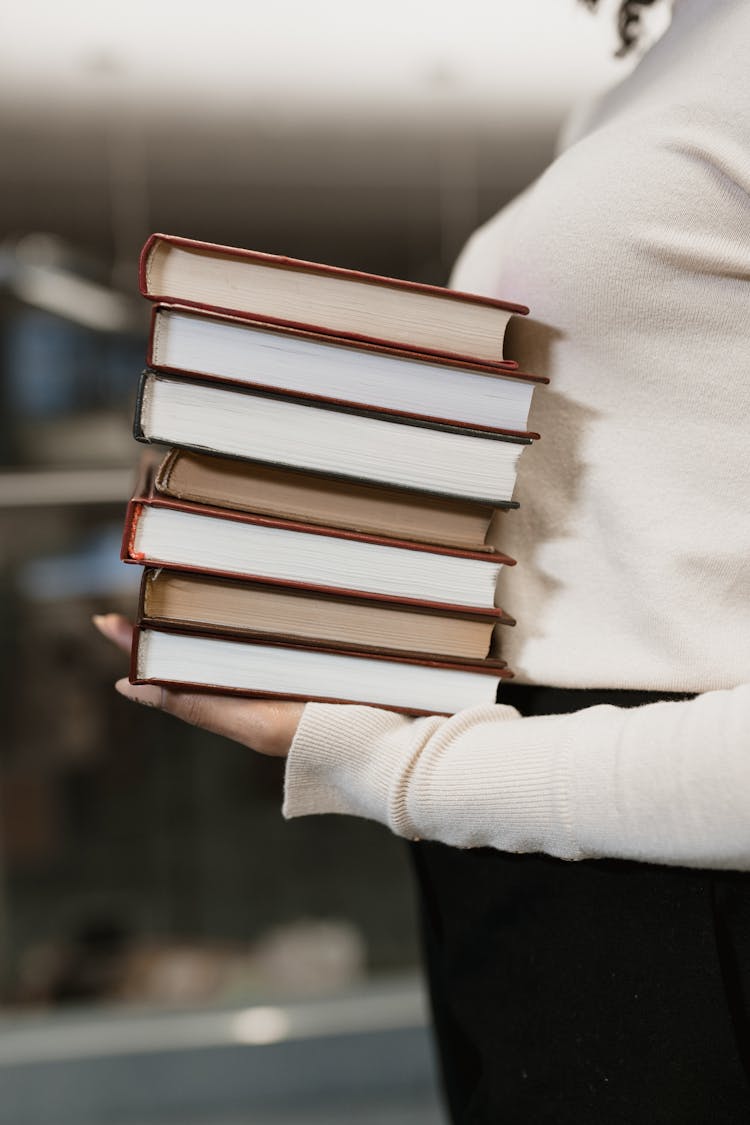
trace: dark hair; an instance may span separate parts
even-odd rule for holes
[[[618,13],[618,28],[621,45],[616,53],[619,57],[626,55],[638,41],[640,18],[641,14],[640,9],[652,5],[655,0],[622,0]],[[592,9],[598,6],[599,0],[582,0],[586,5]]]

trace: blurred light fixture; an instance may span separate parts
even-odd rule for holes
[[[246,1045],[265,1045],[282,1041],[289,1037],[290,1027],[289,1017],[283,1009],[276,1007],[255,1007],[239,1012],[235,1017],[233,1023],[233,1031],[236,1042]]]
[[[97,284],[64,271],[42,266],[19,265],[9,287],[16,297],[32,306],[57,315],[91,329],[108,332],[126,332],[135,325],[130,303],[126,298]]]
[[[93,330],[112,333],[134,331],[143,327],[135,301],[101,284],[83,277],[73,271],[66,263],[67,254],[65,246],[57,239],[44,234],[34,233],[25,236],[14,246],[0,247],[0,286],[24,303]]]

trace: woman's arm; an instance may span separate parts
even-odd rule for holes
[[[451,718],[410,719],[369,708],[307,704],[288,759],[285,815],[290,817],[316,812],[345,812],[380,820],[402,836],[438,840],[459,847],[490,846],[510,852],[543,852],[570,860],[605,856],[690,866],[750,869],[750,684],[730,690],[709,692],[685,702],[660,702],[633,709],[598,706],[567,715],[521,718],[512,707],[488,706],[463,711]]]
[[[165,711],[186,722],[239,742],[267,756],[283,757],[287,754],[294,734],[303,711],[304,704],[290,702],[257,700],[253,701],[236,697],[213,695],[209,693],[176,691],[151,685],[133,685],[125,677],[115,683],[116,690],[126,698],[146,706]],[[130,622],[122,615],[110,613],[93,617],[93,623],[100,633],[126,653],[130,652],[133,628]]]
[[[448,719],[432,717],[415,720],[369,707],[265,702],[133,686],[122,680],[116,685],[122,694],[276,757],[288,754],[284,814],[289,817],[333,811],[377,819],[399,835],[437,840],[460,847],[490,846],[512,852],[543,852],[571,860],[604,856],[701,867],[750,869],[750,685],[706,693],[689,702],[661,702],[633,709],[598,706],[567,715],[521,718],[512,706],[487,706],[466,710]],[[124,618],[111,615],[95,620],[100,631],[122,649],[129,649],[131,628]]]

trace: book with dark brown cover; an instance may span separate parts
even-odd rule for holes
[[[148,238],[141,252],[139,267],[139,282],[141,293],[149,299],[165,303],[178,303],[211,312],[228,314],[249,320],[258,320],[304,330],[311,329],[324,335],[377,344],[393,344],[387,338],[342,331],[323,325],[271,316],[267,313],[260,315],[251,310],[215,305],[188,299],[181,293],[157,292],[151,284],[150,268],[153,257],[161,244],[174,245],[188,251],[210,255],[214,258],[225,258],[261,264],[266,267],[300,271],[310,274],[335,276],[340,279],[367,283],[375,286],[398,290],[407,300],[410,293],[419,293],[453,303],[469,304],[493,308],[518,315],[527,315],[529,310],[527,306],[422,283],[391,278],[355,270],[296,259],[286,256],[221,245],[174,235],[155,233]],[[395,346],[460,361],[477,357],[437,349],[431,349],[401,343]],[[512,369],[518,366],[513,360],[501,360],[497,363]]]
[[[307,696],[291,693],[273,693],[203,684],[192,682],[140,677],[138,673],[139,642],[142,635],[149,631],[144,625],[134,627],[130,662],[129,681],[134,684],[156,684],[182,691],[229,695],[247,698],[283,699],[291,701],[373,706],[412,715],[447,714],[451,712],[428,711],[373,702],[366,699],[359,700],[345,699],[338,697]],[[247,644],[260,643],[282,648],[322,652],[354,658],[369,659],[400,665],[417,665],[439,669],[469,672],[490,675],[500,679],[512,679],[514,674],[500,661],[489,659],[479,662],[446,660],[417,656],[368,651],[360,652],[330,646],[316,645],[265,637],[261,640],[246,640],[237,642]],[[196,636],[191,630],[161,627],[154,632],[170,633],[185,636]],[[201,636],[212,636],[225,641],[227,636],[213,633],[205,633]]]
[[[531,445],[535,434],[513,434],[507,431],[479,430],[462,422],[440,422],[403,414],[395,420],[393,413],[369,410],[343,402],[338,403],[333,400],[311,402],[310,397],[284,394],[259,388],[200,377],[192,378],[191,382],[208,386],[225,385],[234,393],[309,406],[317,409],[378,419],[388,422],[468,436],[483,440]],[[149,379],[180,381],[184,376],[155,372],[147,368],[142,372],[136,397],[133,425],[133,435],[136,440],[146,445],[162,440],[146,436],[142,420],[145,394]],[[244,461],[254,460],[251,456],[219,451],[211,447],[183,441],[181,447],[200,453],[212,454]],[[494,508],[506,508],[515,506],[512,501],[495,500],[479,497],[463,497],[467,502],[488,505]],[[313,475],[337,476],[343,479],[364,481],[368,478],[350,476],[327,469],[310,469],[303,470]],[[417,491],[412,485],[389,482],[386,487],[412,492]],[[456,497],[452,494],[430,490],[427,495]],[[286,466],[286,462],[265,460],[264,463]]]
[[[193,378],[200,382],[213,381],[226,384],[235,388],[242,387],[300,401],[308,399],[313,403],[347,407],[354,411],[371,413],[378,416],[408,419],[441,425],[526,439],[540,439],[539,433],[527,430],[516,430],[486,425],[478,422],[468,423],[447,418],[374,404],[335,398],[296,388],[287,390],[258,381],[238,380],[204,371],[194,372],[160,363],[156,349],[158,315],[161,310],[174,310],[198,317],[231,323],[240,322],[248,318],[206,312],[198,307],[162,303],[155,305],[152,311],[146,361],[149,370]],[[540,384],[549,384],[549,378],[512,369],[505,363],[480,363],[468,360],[451,360],[444,356],[406,350],[400,346],[348,341],[325,335],[321,332],[270,323],[259,319],[255,324],[258,328],[280,336],[287,335],[324,343],[329,346],[365,351],[387,357],[394,357],[446,367],[447,369],[458,368],[479,374]]]

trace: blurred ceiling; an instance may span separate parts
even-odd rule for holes
[[[614,36],[608,6],[594,17],[576,0],[467,0],[451,3],[420,0],[292,0],[187,2],[134,0],[116,5],[94,0],[28,0],[22,5],[5,5],[0,18],[0,237],[33,230],[48,230],[100,256],[128,263],[148,229],[164,229],[305,255],[318,246],[323,230],[342,244],[338,261],[376,269],[379,255],[400,250],[405,274],[432,269],[424,259],[440,230],[441,258],[449,261],[468,230],[537,172],[549,157],[555,130],[569,105],[624,73],[612,59]]]
[[[121,112],[139,116],[185,114],[224,118],[228,114],[255,119],[376,117],[432,117],[443,113],[448,102],[454,115],[496,117],[498,110],[530,117],[554,110],[591,89],[613,72],[607,47],[615,44],[609,20],[594,18],[573,0],[376,0],[264,0],[214,0],[210,3],[187,0],[131,0],[126,4],[102,4],[100,0],[28,0],[22,5],[7,6],[0,46],[0,93],[5,112],[21,109],[99,117]]]

